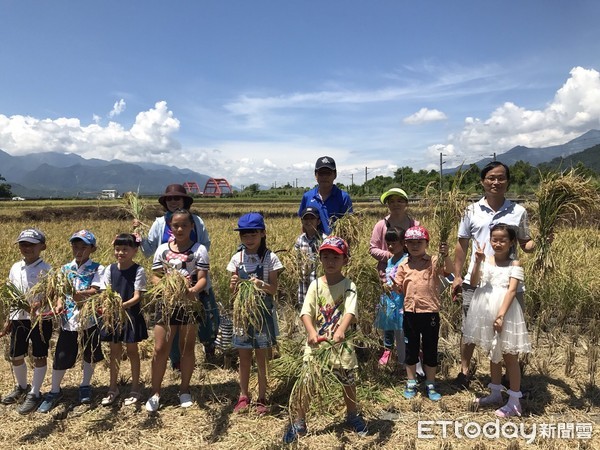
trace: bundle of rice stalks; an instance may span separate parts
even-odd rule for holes
[[[542,176],[538,189],[535,193],[537,201],[536,214],[539,224],[539,233],[535,240],[535,247],[533,269],[542,277],[554,269],[555,265],[550,244],[556,226],[560,223],[571,223],[585,213],[597,207],[599,196],[597,191],[593,186],[590,179],[579,176],[574,168],[566,173],[558,173],[552,172]]]
[[[339,361],[341,352],[352,351],[351,342],[355,333],[348,333],[346,339],[338,344],[328,340],[320,342],[319,347],[312,350],[309,362],[302,362],[302,355],[297,358],[301,364],[299,370],[294,367],[297,378],[292,388],[289,399],[289,412],[293,417],[299,410],[305,410],[310,402],[319,402],[331,392],[337,386],[339,392],[344,384],[335,376],[333,362]]]
[[[19,290],[12,282],[8,281],[1,285],[0,286],[0,327],[8,319],[12,310],[16,310],[23,309],[29,312],[31,306],[26,295]]]
[[[52,269],[46,274],[42,276],[38,282],[30,290],[27,294],[30,298],[40,302],[39,311],[43,313],[48,311],[52,311],[56,305],[58,301],[62,301],[68,296],[72,296],[75,291],[73,284],[69,276],[69,272],[61,269]]]
[[[103,333],[112,335],[121,333],[125,325],[130,319],[122,305],[123,301],[120,295],[107,285],[106,289],[92,296],[90,296],[80,309],[80,320],[82,324],[86,324],[90,321],[98,324],[101,317],[100,328]]]
[[[190,298],[189,291],[189,279],[181,271],[169,266],[164,266],[163,271],[164,275],[160,278],[159,282],[150,289],[145,297],[146,301],[143,307],[145,309],[154,306],[161,311],[162,316],[167,324],[170,316],[177,312],[183,315],[191,315],[203,312],[202,302],[195,296]]]
[[[466,171],[459,170],[453,178],[451,189],[447,192],[439,191],[439,201],[436,201],[434,208],[433,225],[432,229],[437,229],[439,233],[439,243],[447,243],[452,231],[459,223],[465,212],[468,202],[467,196],[461,192],[460,187],[463,181],[464,176],[468,170]],[[440,253],[437,263],[439,269],[444,263],[444,258]],[[426,193],[428,193],[432,185],[430,184],[427,189]]]
[[[233,303],[233,324],[235,329],[247,330],[250,326],[257,330],[261,330],[264,324],[262,311],[266,310],[266,306],[264,302],[264,292],[257,287],[252,280],[240,280],[238,284]]]
[[[135,231],[139,232],[142,235],[147,235],[148,229],[149,231],[149,226],[142,221],[143,216],[143,212],[146,207],[145,202],[140,198],[138,193],[134,192],[128,192],[123,195],[123,208],[137,221],[139,225],[137,226]]]
[[[351,214],[346,214],[337,220],[333,225],[331,234],[343,238],[351,248],[359,242],[362,237],[362,224],[364,220],[363,214],[359,212],[355,212]]]

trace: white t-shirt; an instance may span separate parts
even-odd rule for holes
[[[42,258],[40,258],[31,264],[27,265],[23,259],[12,266],[9,273],[9,281],[14,284],[16,288],[24,294],[28,291],[39,281],[41,277],[48,273],[51,269],[50,265],[43,261]],[[9,320],[31,320],[29,312],[22,309],[13,309],[10,312]],[[30,302],[34,300],[30,298]]]
[[[466,283],[470,284],[470,279],[474,264],[474,256],[478,241],[482,246],[485,242],[485,251],[486,256],[492,256],[494,253],[490,243],[490,230],[492,226],[501,223],[507,224],[516,230],[518,240],[527,240],[531,239],[529,228],[527,212],[523,207],[506,199],[500,210],[496,211],[489,207],[487,201],[484,197],[478,201],[468,206],[466,212],[461,221],[458,230],[458,239],[465,238],[470,239],[472,248],[468,271],[463,280]]]
[[[170,248],[169,243],[164,243],[159,246],[155,253],[152,265],[152,270],[163,270],[164,266],[168,266],[178,270],[187,277],[194,277],[199,270],[206,272],[206,277],[207,283],[204,291],[208,292],[211,287],[211,280],[209,274],[209,257],[205,246],[199,243],[194,243],[186,252],[178,252],[174,251]]]
[[[262,264],[263,268],[262,280],[268,283],[270,272],[283,269],[283,265],[275,253],[267,251],[262,261],[258,254],[248,254],[244,249],[234,254],[227,266],[227,271],[238,274],[242,278],[248,278],[242,274],[245,272],[248,275],[256,274],[257,267]]]

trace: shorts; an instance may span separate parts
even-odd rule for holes
[[[57,340],[53,365],[53,370],[66,370],[74,367],[77,359],[79,348],[79,341],[78,343],[79,332],[66,330],[61,329]],[[96,325],[81,332],[81,336],[83,349],[83,359],[88,363],[95,363],[104,359],[100,341],[100,334]]]
[[[18,358],[27,355],[29,350],[29,342],[31,342],[32,348],[32,356],[35,358],[46,358],[48,355],[48,351],[53,329],[53,322],[50,320],[41,320],[41,330],[38,322],[33,329],[31,325],[31,320],[13,320],[11,325],[10,358]]]
[[[260,312],[262,321],[262,325],[260,329],[256,329],[251,325],[246,329],[238,328],[234,326],[234,333],[232,341],[233,347],[237,349],[256,349],[269,348],[276,345],[276,331],[273,314],[273,306],[272,297],[266,296],[264,300],[264,307],[260,307]]]
[[[334,368],[332,371],[336,378],[345,386],[356,386],[356,369],[346,369],[339,367],[341,368]]]
[[[197,324],[202,321],[202,316],[200,312],[196,312],[190,313],[186,312],[183,307],[176,307],[173,312],[169,318],[169,325],[182,325]],[[155,317],[155,324],[160,325],[165,325],[165,321],[163,317],[162,307],[159,303],[156,308]]]

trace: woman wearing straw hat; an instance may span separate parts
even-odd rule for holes
[[[163,207],[165,211],[164,215],[156,218],[149,230],[148,235],[142,239],[141,247],[143,254],[147,257],[153,256],[158,246],[171,240],[172,236],[170,225],[172,213],[179,209],[189,210],[194,200],[188,193],[182,184],[171,184],[166,187],[164,194],[159,197],[158,201]],[[215,348],[214,344],[218,330],[219,320],[218,308],[215,299],[214,292],[211,287],[204,307],[207,316],[199,328],[198,333],[199,339],[203,343],[207,357],[214,355]],[[194,225],[191,235],[192,241],[200,243],[210,250],[210,238],[203,221],[197,214],[193,214]],[[180,355],[178,346],[173,346],[170,355],[172,368],[179,368]],[[138,227],[141,222],[134,220],[134,227]],[[176,337],[173,342],[179,342]]]
[[[396,187],[388,190],[381,195],[380,202],[388,207],[389,214],[379,221],[377,223],[373,229],[371,238],[369,251],[370,255],[378,261],[377,266],[380,279],[384,284],[386,281],[386,268],[388,259],[393,256],[389,250],[385,238],[388,228],[395,228],[404,230],[420,224],[407,214],[408,196],[404,190]],[[379,360],[380,366],[387,366],[394,344],[395,337],[394,330],[384,330],[383,345],[384,347],[382,355]],[[399,363],[404,363],[404,341],[403,334],[398,333],[398,338],[396,344]]]

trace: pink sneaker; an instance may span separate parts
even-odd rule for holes
[[[250,400],[248,397],[244,396],[240,396],[235,406],[234,407],[233,412],[236,413],[241,412],[247,410],[250,405]]]
[[[391,350],[387,349],[385,349],[383,353],[378,362],[380,366],[385,366],[388,364],[390,356],[391,356]]]

